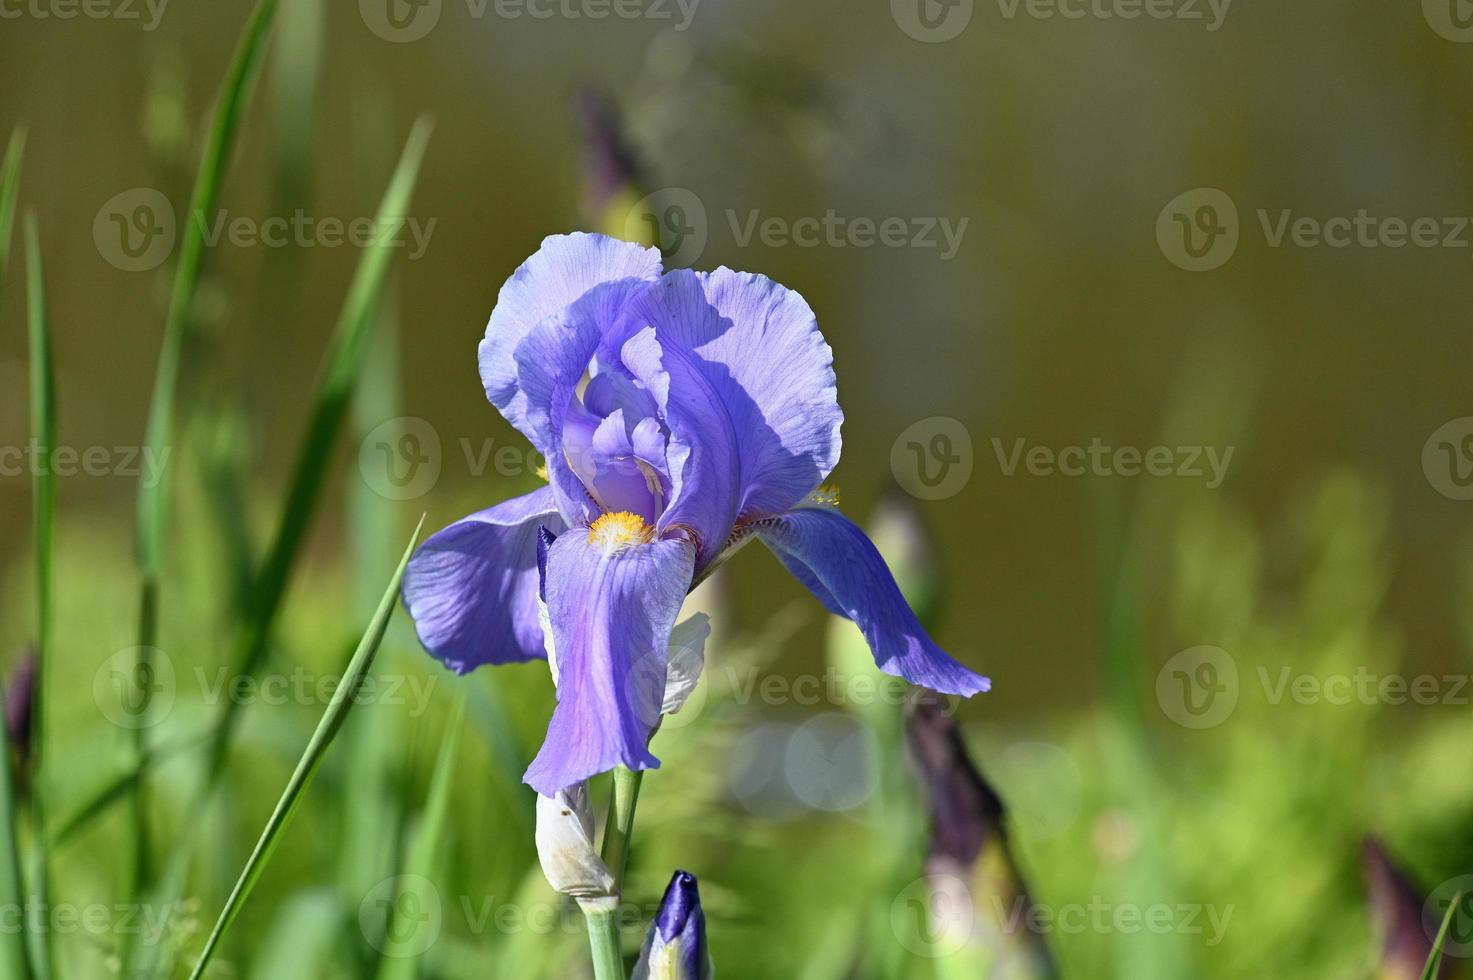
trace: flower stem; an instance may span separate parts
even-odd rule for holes
[[[615,879],[615,894],[621,897],[636,808],[643,772],[630,770],[621,766],[613,772],[613,793],[609,808],[602,849],[602,857]]]
[[[617,899],[609,900],[598,899],[579,903],[586,917],[593,963],[595,980],[625,980],[623,961],[619,940]]]

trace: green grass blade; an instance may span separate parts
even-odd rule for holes
[[[187,750],[198,748],[206,743],[209,731],[198,731],[189,735],[178,738],[163,746],[149,746],[141,761],[133,763],[121,773],[110,777],[84,797],[83,802],[71,808],[70,816],[57,821],[50,838],[52,850],[58,849],[129,793],[142,774]]]
[[[9,250],[12,233],[26,133],[23,127],[17,127],[12,133],[3,162],[0,166],[0,279],[2,279],[8,264]]]
[[[425,806],[408,851],[404,869],[405,881],[412,883],[434,881],[437,877],[437,865],[443,854],[443,841],[460,740],[464,726],[466,709],[466,693],[462,685],[443,736]],[[380,961],[378,980],[411,980],[421,974],[422,957],[403,955],[385,955]],[[392,937],[402,935],[405,931],[389,925],[385,934],[385,944],[391,947],[395,941]],[[413,943],[418,937],[411,931],[406,942]],[[390,908],[390,916],[400,904],[396,902]],[[419,924],[413,924],[411,930],[419,928]]]
[[[275,14],[276,0],[260,0],[239,42],[222,87],[181,234],[178,258],[150,407],[145,445],[161,460],[160,452],[172,437],[176,391],[184,338],[198,281],[205,245],[203,223],[195,217],[213,212],[265,48],[266,37]],[[140,562],[146,573],[157,575],[162,547],[163,518],[166,510],[165,480],[140,481],[138,504],[138,545]]]
[[[45,813],[45,710],[48,706],[46,682],[51,654],[56,487],[50,459],[56,440],[55,396],[48,309],[39,237],[34,217],[28,214],[26,224],[27,277],[32,436],[37,462],[34,472],[34,518],[37,612],[35,695],[33,701],[30,798],[35,833],[31,893],[37,899],[35,911],[28,913],[31,966],[36,976],[44,979],[50,976],[50,932],[44,917],[48,905],[49,875]]]
[[[1422,972],[1422,980],[1436,980],[1440,972],[1444,953],[1444,945],[1454,917],[1457,913],[1465,897],[1465,893],[1459,892],[1454,897],[1447,910],[1436,937],[1430,954]]]
[[[241,36],[219,93],[180,239],[178,257],[152,393],[143,451],[162,462],[170,458],[164,450],[174,436],[175,405],[182,352],[204,253],[204,225],[199,216],[213,212],[264,53],[267,36],[275,14],[277,0],[260,0]],[[148,676],[150,651],[156,646],[161,563],[169,481],[166,461],[161,463],[163,469],[154,480],[140,480],[137,501],[137,554],[141,573],[136,678]],[[130,894],[138,896],[150,878],[145,769],[147,726],[140,725],[132,731],[132,753],[140,774],[128,787],[130,835],[133,845]],[[142,712],[147,712],[152,686],[141,682],[137,693]]]
[[[235,647],[234,676],[251,676],[259,665],[280,603],[326,476],[333,442],[345,416],[386,280],[393,246],[389,244],[401,230],[430,132],[430,123],[421,118],[412,130],[379,211],[379,226],[384,232],[360,259],[327,358],[326,374],[318,390],[307,438],[300,452],[289,495],[270,552],[253,589],[252,608]],[[227,698],[212,726],[204,782],[190,812],[202,810],[214,792],[243,700]],[[172,908],[168,901],[183,885],[184,866],[199,820],[185,823],[173,842],[159,894],[161,906]]]
[[[235,919],[253,887],[260,877],[332,742],[355,701],[354,695],[372,667],[375,655],[397,604],[401,581],[423,525],[423,517],[410,540],[380,602],[379,606],[345,671],[344,675],[284,790],[220,915],[191,974],[192,979],[203,975],[221,939]]]
[[[6,725],[0,723],[0,908],[24,908],[24,892],[17,839],[16,798],[11,778],[10,749]],[[29,978],[31,974],[26,938],[23,933],[6,929],[6,935],[0,938],[0,975],[9,978]]]
[[[251,613],[243,629],[233,665],[236,676],[251,676],[257,670],[303,539],[320,498],[320,491],[331,460],[331,451],[347,411],[356,380],[359,376],[392,258],[393,244],[404,224],[409,203],[430,134],[430,124],[422,117],[412,130],[382,202],[376,227],[384,230],[362,256],[338,320],[314,403],[306,437],[300,450],[287,501],[270,550],[254,589]],[[212,782],[220,770],[238,715],[239,700],[226,700],[208,765],[208,777]]]

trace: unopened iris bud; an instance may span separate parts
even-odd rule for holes
[[[700,900],[696,877],[688,872],[677,870],[667,887],[655,920],[645,940],[631,980],[709,980],[713,973],[707,948],[705,919]]]
[[[538,796],[536,808],[536,826],[535,837],[539,860],[545,876],[555,891],[581,900],[613,898],[616,881],[595,847],[593,814],[586,783],[580,783],[558,793],[555,797]]]
[[[641,196],[641,168],[624,134],[622,124],[615,107],[602,93],[594,89],[584,89],[577,97],[575,107],[583,148],[582,210],[589,224],[616,236],[623,236],[626,216]]]
[[[1364,843],[1362,861],[1370,902],[1371,925],[1380,942],[1379,962],[1374,977],[1378,980],[1419,980],[1432,949],[1431,938],[1440,923],[1424,921],[1424,904],[1420,891],[1392,861],[1379,840],[1369,837]]]
[[[915,766],[928,799],[932,833],[923,871],[934,892],[928,907],[943,914],[934,925],[937,930],[963,929],[954,954],[960,974],[1005,976],[1019,980],[1042,980],[1057,975],[1041,935],[1030,928],[1032,901],[1008,845],[1003,802],[972,763],[957,724],[936,696],[924,695],[914,700],[907,718],[907,734]]]

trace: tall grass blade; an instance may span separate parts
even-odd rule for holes
[[[270,550],[256,583],[250,614],[242,629],[233,664],[234,676],[252,676],[258,668],[303,539],[319,501],[321,488],[331,460],[331,450],[347,411],[356,380],[361,371],[396,241],[405,222],[409,202],[432,126],[422,117],[412,130],[381,205],[377,224],[380,234],[362,256],[337,323],[315,399],[306,436],[298,457],[287,501]],[[225,700],[208,761],[207,780],[212,784],[219,774],[238,716],[239,700]]]
[[[377,225],[381,235],[362,255],[337,324],[288,496],[272,545],[254,587],[249,615],[242,626],[232,663],[234,677],[253,677],[263,657],[274,619],[317,502],[330,460],[330,451],[347,409],[388,273],[393,244],[405,223],[407,208],[428,141],[431,125],[422,117],[413,128],[380,207]],[[213,722],[201,784],[186,813],[198,814],[208,806],[220,779],[243,699],[227,698]],[[182,895],[195,838],[202,820],[185,820],[172,842],[163,872],[151,892],[158,908],[174,908]],[[156,961],[170,953],[155,943],[130,962],[133,974],[153,975],[162,969]]]
[[[1458,913],[1465,897],[1465,893],[1459,892],[1454,897],[1448,908],[1437,934],[1431,951],[1422,973],[1422,980],[1437,980],[1441,970],[1446,938],[1454,918]]]
[[[25,128],[17,126],[11,135],[3,161],[0,165],[0,279],[2,279],[8,265],[9,249],[13,228],[21,165],[26,137]]]
[[[169,485],[165,448],[174,436],[175,405],[182,354],[205,247],[203,215],[213,212],[264,53],[267,36],[276,11],[276,0],[260,0],[242,34],[222,84],[181,235],[178,258],[152,392],[144,445],[145,458],[160,459],[162,468],[154,480],[140,479],[137,502],[137,555],[141,573],[138,637],[134,680],[140,713],[147,713],[153,685],[146,683],[152,669],[151,652],[157,643],[157,625],[164,528]],[[132,893],[138,895],[150,878],[145,771],[147,725],[133,728],[133,756],[141,775],[129,787],[131,837],[133,841]]]
[[[18,827],[15,789],[11,781],[10,752],[5,726],[0,724],[0,903],[9,908],[25,908],[17,833]],[[0,281],[3,281],[8,261],[25,139],[25,129],[17,127],[10,138],[0,171]],[[0,966],[7,977],[28,978],[31,974],[26,934],[11,931],[0,945]]]
[[[235,919],[270,858],[355,700],[356,693],[368,674],[397,603],[401,581],[423,525],[421,518],[381,599],[377,610],[351,659],[335,692],[282,794],[222,911],[191,973],[192,980],[202,976],[222,938]]]
[[[463,685],[457,696],[440,747],[425,806],[408,851],[402,879],[412,887],[414,883],[431,882],[437,878],[437,866],[443,855],[443,841],[459,746],[465,720],[466,697]],[[380,961],[378,980],[412,980],[422,974],[423,957],[402,955],[386,955]],[[407,935],[405,929],[396,927],[390,922],[385,934],[385,945],[394,944],[395,937]],[[408,932],[407,942],[413,943],[416,938],[413,931],[422,925],[414,922]],[[394,902],[388,914],[393,915],[402,903]]]
[[[264,51],[266,38],[277,8],[276,0],[259,0],[238,44],[220,93],[180,239],[178,258],[150,407],[145,444],[157,457],[172,437],[177,386],[183,343],[200,272],[205,245],[204,223],[195,217],[213,212]],[[138,504],[138,546],[140,563],[146,574],[157,575],[162,548],[163,520],[166,509],[166,480],[140,481]]]
[[[25,907],[17,834],[16,799],[9,762],[11,757],[7,726],[0,723],[0,907],[15,909]],[[31,976],[26,934],[12,930],[5,930],[6,934],[0,938],[0,976],[20,980]]]
[[[35,449],[34,490],[34,521],[37,607],[35,689],[32,713],[30,801],[34,831],[31,894],[37,901],[26,904],[31,965],[35,975],[43,980],[51,976],[50,930],[46,918],[49,902],[49,865],[45,813],[45,718],[48,701],[46,684],[52,652],[53,562],[56,498],[55,476],[50,462],[56,439],[55,395],[48,308],[39,238],[34,216],[26,216],[27,279],[32,438]]]

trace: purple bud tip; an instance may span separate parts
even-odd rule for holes
[[[15,664],[5,685],[4,696],[4,719],[8,741],[24,759],[28,752],[32,725],[37,662],[34,651],[27,649]]]
[[[599,90],[587,88],[577,94],[575,109],[583,142],[585,191],[592,209],[602,209],[621,188],[639,183],[642,167],[624,137],[622,124],[615,106]]]
[[[912,705],[907,718],[907,733],[914,761],[929,798],[932,822],[932,852],[945,855],[969,866],[978,856],[990,838],[1005,838],[1003,803],[972,763],[960,731],[938,697],[926,693],[918,697]]]
[[[546,526],[538,526],[536,555],[539,574],[539,597],[546,601],[545,591],[547,560],[548,552],[556,537]]]
[[[692,924],[692,918],[703,943],[704,937],[704,918],[700,903],[697,880],[693,874],[678,869],[673,876],[664,894],[655,925],[662,940],[668,943],[673,941]]]
[[[1368,888],[1373,925],[1382,940],[1382,967],[1389,977],[1418,977],[1431,951],[1431,938],[1440,923],[1426,921],[1421,891],[1408,875],[1394,863],[1381,841],[1369,836],[1363,843],[1362,862]]]

